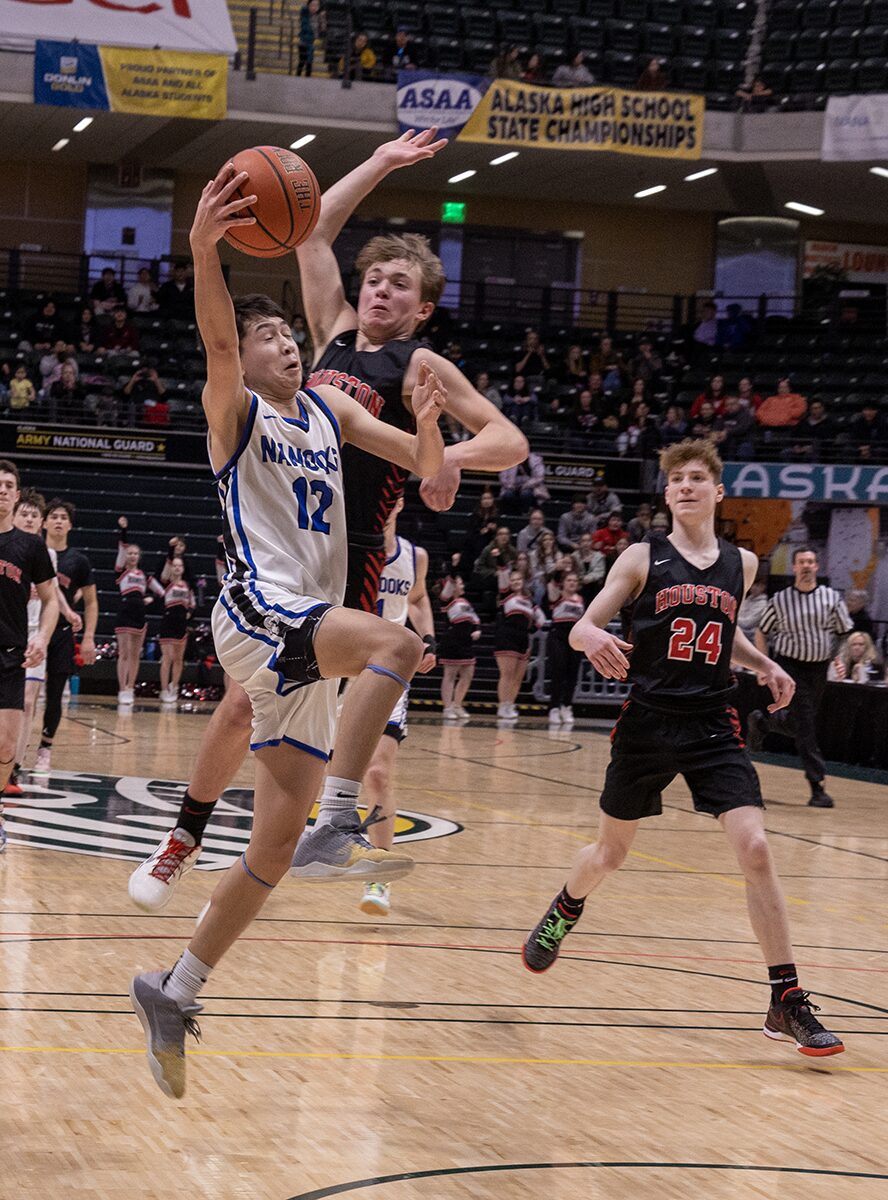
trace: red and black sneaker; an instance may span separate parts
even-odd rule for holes
[[[776,1040],[790,1040],[795,1042],[797,1051],[804,1055],[819,1057],[842,1053],[845,1048],[841,1040],[824,1028],[813,1014],[821,1009],[811,1003],[809,993],[797,988],[791,988],[784,992],[780,1002],[771,1002],[762,1031],[766,1037]]]
[[[527,937],[521,951],[524,964],[533,973],[541,973],[549,969],[554,963],[559,953],[561,943],[579,919],[577,915],[568,914],[559,903],[559,897],[555,897],[541,920]]]

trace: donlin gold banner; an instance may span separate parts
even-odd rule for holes
[[[705,106],[704,97],[685,93],[637,92],[605,87],[550,88],[503,80],[494,80],[458,135],[458,140],[511,148],[537,147],[561,150],[605,151],[644,156],[694,160],[701,157]]]

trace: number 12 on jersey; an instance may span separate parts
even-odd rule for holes
[[[696,622],[690,618],[680,617],[674,619],[670,627],[671,634],[667,658],[671,660],[690,662],[694,653],[703,654],[707,665],[717,665],[722,647],[722,626],[720,622],[711,621],[706,624],[698,635]]]
[[[298,507],[298,528],[327,535],[330,535],[330,524],[323,518],[332,501],[335,494],[329,484],[321,480],[312,480],[310,484],[306,477],[300,475],[292,484]],[[308,501],[309,485],[312,495],[318,498],[318,505],[310,515],[308,511]]]

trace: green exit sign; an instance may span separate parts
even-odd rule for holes
[[[441,216],[442,223],[453,224],[464,224],[466,219],[466,202],[446,201],[442,203]]]

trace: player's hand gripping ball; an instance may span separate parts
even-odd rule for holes
[[[272,146],[260,146],[245,150],[232,157],[235,172],[246,171],[249,177],[234,193],[232,197],[256,195],[256,201],[242,210],[238,215],[255,217],[255,224],[238,226],[227,230],[224,236],[231,245],[252,257],[271,258],[282,256],[306,240],[314,229],[320,213],[321,193],[316,177],[304,160],[290,150]]]

